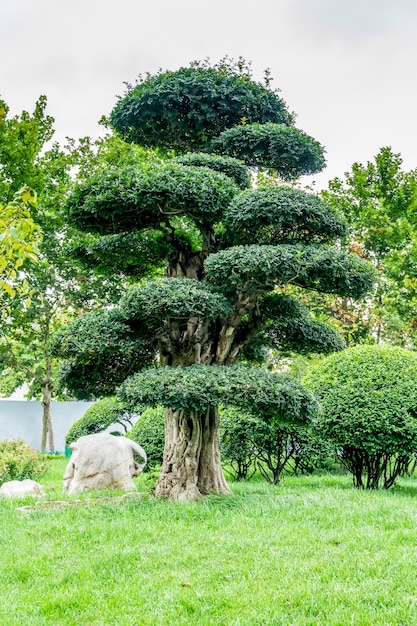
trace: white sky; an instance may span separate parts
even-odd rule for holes
[[[406,170],[417,168],[417,0],[216,0],[98,0],[0,0],[0,95],[10,106],[11,114],[20,114],[23,109],[32,111],[36,99],[43,93],[48,97],[48,113],[55,118],[56,140],[63,141],[64,137],[99,136],[98,121],[102,115],[108,115],[116,102],[116,96],[124,91],[123,81],[134,82],[138,74],[163,69],[175,69],[194,60],[209,57],[214,63],[226,55],[251,60],[256,80],[262,78],[264,68],[271,68],[274,81],[290,110],[297,112],[297,126],[326,146],[328,166],[324,172],[314,177],[319,188],[325,186],[329,178],[343,175],[356,160],[363,163],[373,158],[382,146],[390,146],[402,155]]]

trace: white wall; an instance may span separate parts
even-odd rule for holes
[[[40,449],[42,426],[42,407],[39,401],[20,401],[0,400],[0,441],[21,438],[33,448]],[[64,453],[65,445],[65,436],[73,422],[79,419],[93,403],[89,402],[77,402],[52,402],[52,422],[54,434],[55,451]]]

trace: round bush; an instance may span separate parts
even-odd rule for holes
[[[246,121],[250,123],[257,122],[263,123],[268,122],[291,124],[293,120],[286,108],[285,102],[273,91],[266,86],[251,80],[251,73],[240,61],[236,63],[226,60],[212,67],[204,63],[194,63],[192,67],[184,67],[174,72],[167,71],[147,76],[136,85],[128,88],[126,95],[120,99],[110,115],[111,122],[116,131],[127,141],[150,147],[157,147],[184,152],[198,149],[226,129]]]
[[[82,436],[102,432],[112,424],[117,423],[124,425],[126,431],[131,425],[130,419],[134,416],[128,412],[123,404],[113,398],[104,398],[91,406],[80,419],[73,423],[66,436],[66,444],[70,444]]]
[[[275,170],[281,177],[291,179],[306,174],[313,174],[321,171],[325,166],[324,149],[318,142],[302,131],[284,124],[268,123],[260,124],[256,123],[237,126],[228,129],[223,132],[210,143],[208,148],[211,152],[229,156],[242,161],[252,167],[262,167]]]
[[[311,370],[303,382],[317,395],[321,403],[321,410],[317,422],[317,427],[321,434],[332,441],[343,465],[353,474],[354,482],[356,487],[376,488],[381,484],[386,488],[391,486],[397,477],[406,471],[417,448],[417,354],[403,348],[384,346],[358,346],[330,356]]]
[[[21,439],[15,440],[8,440],[0,442],[0,485],[7,481],[30,479],[37,480],[43,475],[50,465],[50,461],[37,451],[28,445]]]
[[[164,445],[164,408],[158,405],[157,407],[148,409],[143,412],[127,436],[143,447],[147,455],[147,464],[144,471],[151,471],[162,464]]]

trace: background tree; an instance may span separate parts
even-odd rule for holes
[[[48,345],[49,338],[62,322],[67,322],[71,311],[66,293],[68,276],[74,273],[73,265],[64,255],[66,229],[62,214],[63,201],[71,179],[70,172],[74,162],[72,153],[60,149],[57,144],[49,145],[53,135],[53,118],[46,114],[47,101],[44,95],[37,101],[32,115],[25,111],[19,116],[8,118],[8,106],[2,101],[2,123],[0,127],[0,199],[6,204],[24,184],[34,189],[37,195],[37,203],[31,207],[31,217],[42,237],[39,247],[38,261],[36,265],[21,264],[20,270],[26,277],[31,290],[31,302],[15,299],[2,326],[0,340],[0,352],[1,374],[0,387],[2,395],[8,395],[23,383],[30,384],[29,397],[40,397],[43,408],[43,421],[41,449],[45,451],[47,435],[49,430],[49,449],[54,449],[53,433],[50,412],[53,383],[57,362],[51,355]]]
[[[329,182],[329,189],[323,192],[323,197],[329,204],[342,210],[348,222],[347,244],[374,265],[377,273],[377,279],[374,293],[364,302],[356,305],[347,298],[333,301],[330,306],[335,317],[340,323],[344,335],[349,343],[359,343],[364,341],[387,342],[410,347],[414,345],[416,318],[416,288],[417,232],[416,225],[417,189],[417,171],[403,172],[401,156],[388,147],[383,147],[373,160],[364,165],[355,163],[346,175],[344,180],[337,178]]]
[[[311,370],[305,379],[306,384],[317,396],[321,403],[321,411],[316,422],[317,429],[322,437],[327,438],[332,442],[341,462],[352,475],[356,487],[374,489],[381,485],[387,488],[393,485],[396,478],[406,472],[416,452],[417,438],[417,355],[412,351],[397,347],[375,346],[357,346],[329,356]]]
[[[223,403],[261,410],[267,406],[273,408],[280,421],[306,423],[314,416],[315,402],[298,382],[258,369],[235,364],[254,343],[271,346],[284,341],[295,344],[301,335],[304,341],[324,352],[343,345],[332,332],[326,329],[283,291],[288,284],[357,298],[364,294],[372,283],[372,271],[357,255],[349,255],[331,244],[346,232],[342,219],[319,198],[287,186],[265,190],[250,189],[247,166],[274,168],[282,178],[294,179],[298,174],[319,171],[324,165],[323,149],[315,140],[295,128],[283,100],[266,84],[254,82],[249,68],[242,60],[211,66],[205,63],[140,79],[117,104],[109,119],[124,140],[180,154],[163,163],[107,169],[76,187],[68,203],[69,221],[79,229],[106,237],[115,236],[112,254],[116,257],[117,247],[134,237],[143,251],[151,250],[153,267],[142,265],[138,285],[124,294],[117,308],[79,319],[57,337],[57,351],[66,358],[62,380],[73,393],[111,394],[122,382],[119,397],[131,406],[161,404],[166,408],[164,460],[155,493],[166,497],[191,498],[213,491],[229,493],[220,463],[218,404]],[[159,367],[143,368],[158,355]],[[112,255],[108,253],[107,264],[112,272]]]
[[[40,239],[40,234],[31,214],[31,207],[35,205],[36,201],[35,193],[27,187],[23,187],[20,191],[15,194],[13,200],[0,206],[0,311],[2,323],[11,312],[11,301],[15,298],[24,299],[26,307],[30,302],[30,288],[27,279],[20,270],[26,261],[37,262],[38,246]]]
[[[95,143],[86,137],[78,142],[69,140],[68,145],[62,148],[57,144],[52,144],[54,119],[46,113],[47,98],[41,95],[32,113],[24,112],[19,116],[9,117],[7,104],[0,102],[0,201],[4,206],[2,217],[4,228],[0,245],[13,256],[2,255],[4,286],[7,291],[7,315],[3,320],[0,335],[0,394],[7,396],[24,383],[29,385],[28,397],[41,399],[43,409],[41,449],[45,451],[49,432],[48,448],[54,450],[53,432],[51,417],[51,402],[53,394],[57,397],[56,379],[59,361],[51,352],[50,336],[73,317],[101,302],[120,297],[127,280],[122,266],[114,284],[101,276],[97,280],[93,267],[82,266],[70,252],[78,249],[77,235],[66,223],[63,207],[76,169],[80,176],[87,176],[97,169],[116,159],[129,163],[148,155],[139,148],[131,148],[109,133]],[[27,184],[37,193],[37,203],[33,202],[34,196],[25,191],[15,200],[16,193]],[[33,264],[34,252],[32,239],[37,234],[38,238],[37,264]],[[9,300],[19,283],[22,297]],[[123,261],[132,261],[132,254]],[[93,246],[94,240],[90,238],[88,243]],[[84,244],[83,253],[88,250]]]

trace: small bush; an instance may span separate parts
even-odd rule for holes
[[[227,469],[234,479],[240,480],[248,478],[258,469],[261,475],[269,482],[278,484],[283,473],[294,474],[312,473],[318,471],[333,469],[332,448],[330,444],[322,439],[310,429],[296,425],[285,426],[273,415],[255,415],[233,407],[227,407],[220,410],[221,438],[221,450],[223,462],[229,464]]]
[[[235,407],[221,407],[219,410],[220,415],[221,451],[222,462],[228,465],[226,471],[231,475],[234,480],[243,480],[248,478],[256,472],[255,459],[255,448],[252,435],[256,422],[255,418],[251,415]]]
[[[331,472],[333,471],[340,470],[340,466],[336,461],[336,457],[334,449],[331,443],[327,439],[323,439],[320,433],[313,428],[304,431],[300,430],[292,440],[293,449],[291,473],[295,475]]]
[[[143,471],[151,471],[162,464],[164,447],[164,408],[160,406],[154,408],[150,408],[144,411],[136,422],[127,436],[142,446],[147,454],[147,464]]]
[[[327,438],[333,443],[342,464],[352,474],[355,487],[374,489],[380,486],[387,488],[393,485],[396,478],[406,473],[414,459],[417,446],[417,353],[402,348],[376,345],[350,348],[326,358],[311,370],[304,381],[321,401],[321,411],[317,420],[317,428],[323,437]]]
[[[126,409],[123,403],[112,398],[104,398],[89,407],[85,413],[80,419],[73,423],[66,436],[66,443],[67,445],[75,441],[81,436],[98,433],[107,429],[111,424],[118,423],[124,426],[125,431],[131,428],[132,424],[131,419],[135,416]]]
[[[0,485],[11,480],[21,480],[28,479],[37,480],[43,475],[50,465],[50,461],[43,455],[25,443],[20,439],[15,440],[8,440],[0,442]]]

